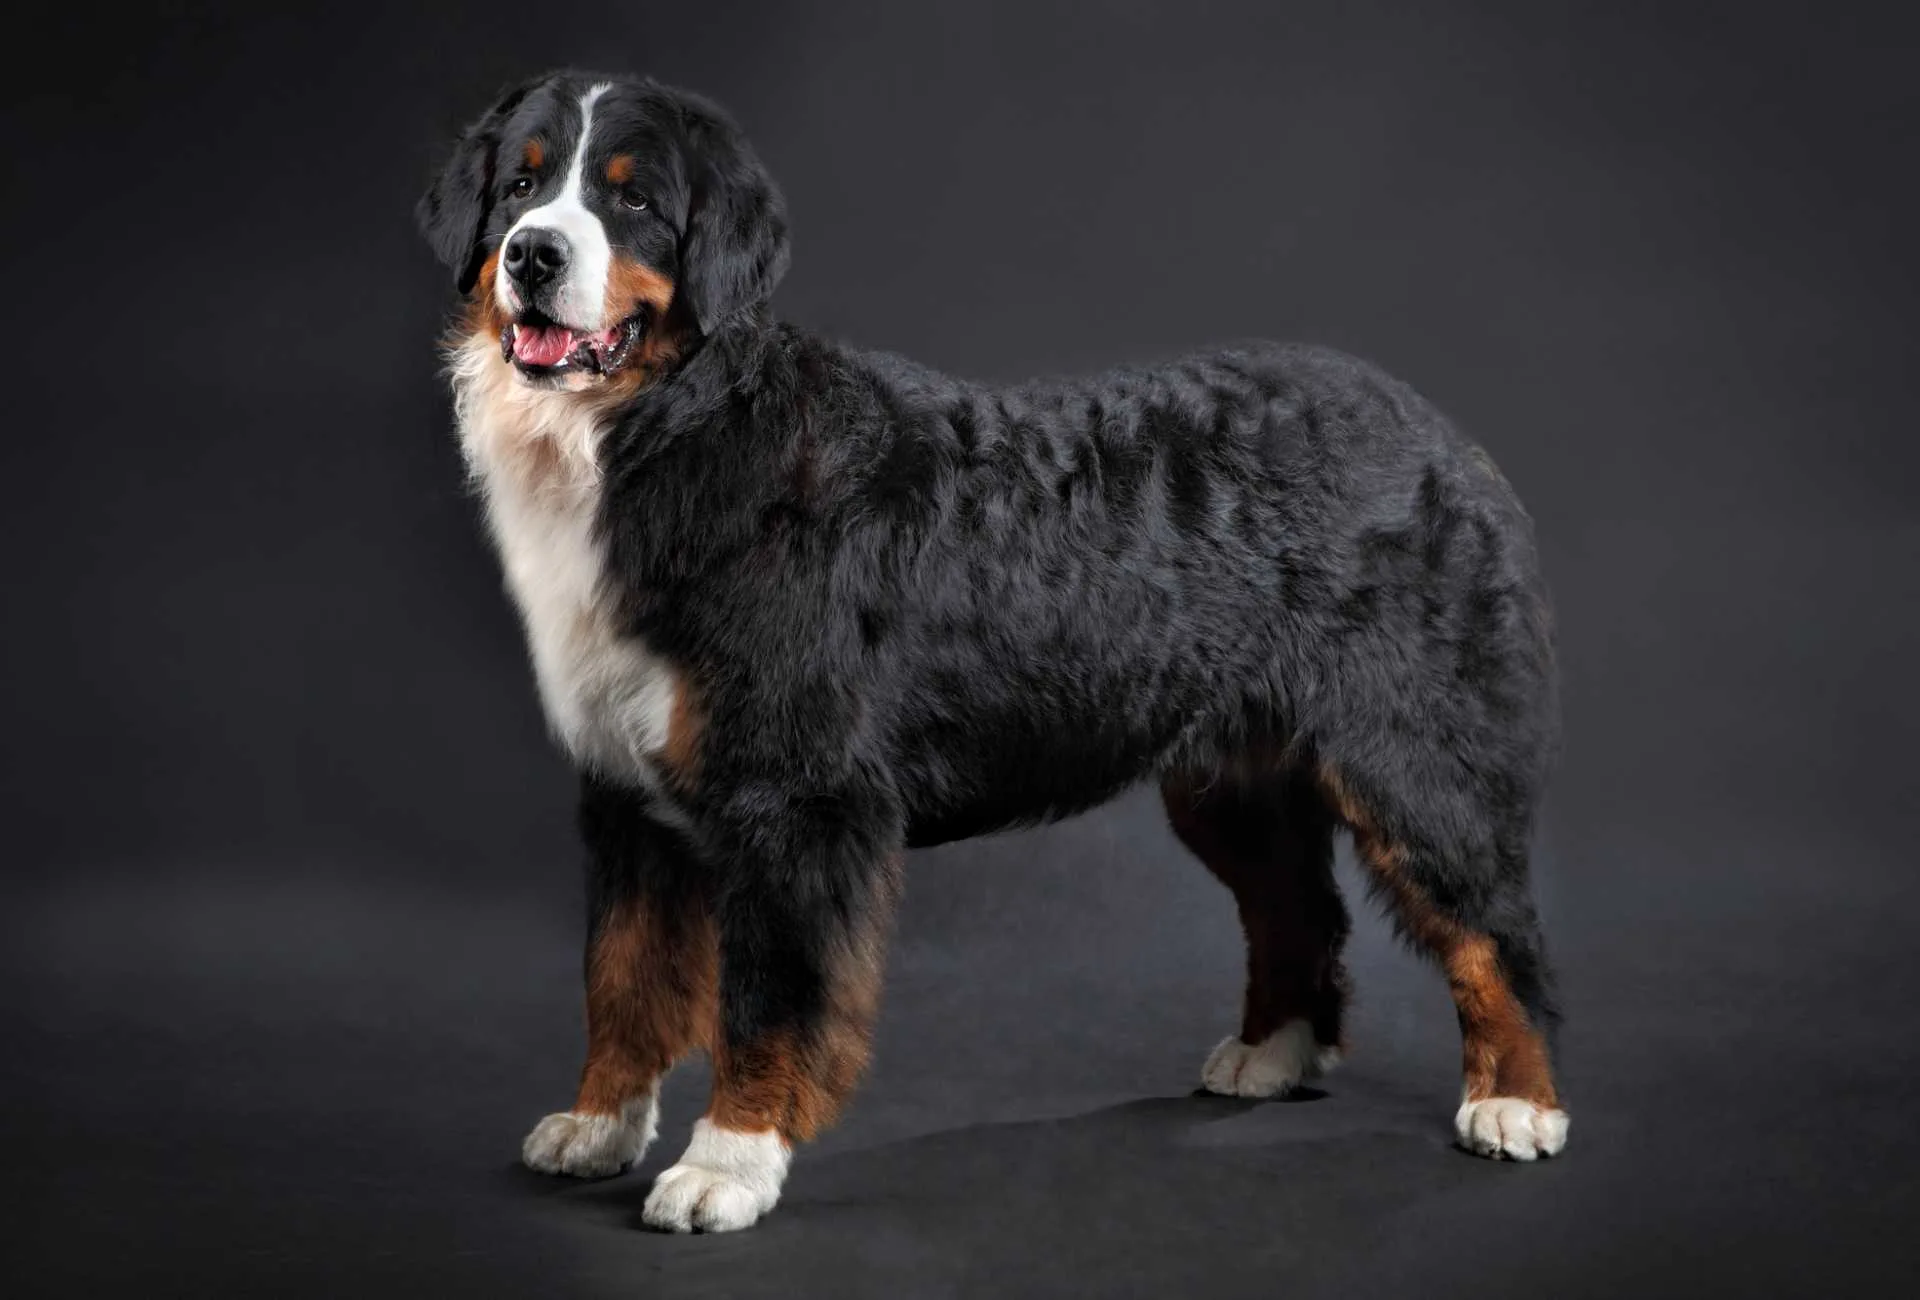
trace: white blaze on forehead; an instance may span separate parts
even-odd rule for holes
[[[605,289],[613,255],[603,222],[585,206],[583,199],[586,161],[591,137],[593,104],[612,87],[609,83],[598,83],[579,98],[580,134],[559,194],[550,201],[523,214],[508,233],[507,238],[524,229],[538,228],[556,231],[570,246],[570,261],[562,283],[550,300],[549,312],[559,323],[588,332],[604,328]],[[510,314],[519,308],[510,293],[507,276],[496,276],[496,299]]]

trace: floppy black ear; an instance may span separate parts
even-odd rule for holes
[[[716,111],[698,113],[689,122],[694,161],[687,235],[682,258],[681,286],[702,334],[713,334],[728,318],[767,302],[786,270],[790,258],[784,197],[739,130]]]
[[[485,258],[479,237],[491,208],[501,132],[509,115],[526,97],[552,77],[543,75],[512,88],[482,117],[466,130],[448,160],[414,210],[419,228],[441,262],[454,271],[456,287],[463,294],[472,289]]]

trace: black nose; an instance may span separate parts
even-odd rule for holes
[[[513,234],[506,243],[502,257],[504,268],[512,279],[528,288],[537,288],[563,272],[569,262],[570,250],[564,237],[556,231],[543,228],[524,228]]]

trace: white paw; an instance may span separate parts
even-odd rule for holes
[[[1207,1091],[1222,1095],[1260,1098],[1283,1095],[1304,1080],[1315,1077],[1339,1063],[1339,1049],[1316,1044],[1311,1025],[1305,1020],[1292,1020],[1256,1045],[1248,1045],[1236,1036],[1225,1039],[1212,1051],[1202,1071],[1202,1085]]]
[[[551,1114],[539,1122],[522,1144],[523,1163],[537,1172],[591,1178],[612,1176],[638,1161],[657,1132],[658,1105],[655,1096],[627,1103],[620,1115],[586,1115],[570,1112]]]
[[[1564,1110],[1543,1108],[1523,1099],[1510,1097],[1492,1097],[1463,1103],[1454,1120],[1458,1144],[1477,1155],[1523,1162],[1559,1154],[1566,1142],[1570,1118]]]
[[[792,1153],[776,1131],[750,1133],[718,1128],[705,1119],[696,1122],[693,1139],[680,1161],[659,1176],[643,1208],[643,1220],[652,1227],[674,1232],[738,1230],[750,1226],[776,1205]]]

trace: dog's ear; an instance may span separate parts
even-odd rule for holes
[[[767,302],[788,267],[789,249],[784,197],[737,127],[704,102],[687,119],[691,148],[690,207],[682,258],[681,285],[701,333],[711,335],[729,318]]]
[[[448,160],[416,206],[416,221],[438,259],[454,272],[456,288],[463,294],[472,289],[485,258],[480,238],[492,205],[501,133],[510,114],[522,101],[552,78],[552,73],[508,89],[488,112],[466,130]]]

